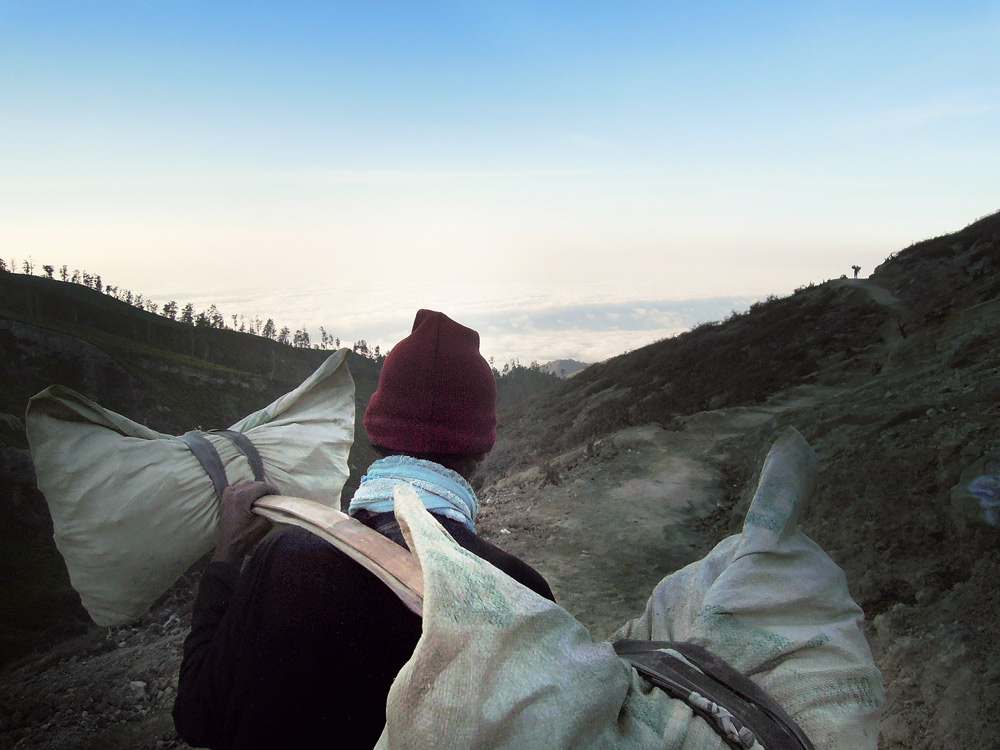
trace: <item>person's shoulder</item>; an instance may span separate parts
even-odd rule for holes
[[[270,567],[275,565],[300,564],[306,559],[312,564],[339,564],[348,559],[345,555],[323,539],[301,527],[290,525],[274,531],[265,538],[254,551],[252,559],[256,564]]]
[[[519,558],[477,535],[459,522],[446,518],[438,518],[459,545],[481,558],[545,598],[555,600],[551,589],[544,577],[533,567]]]
[[[276,531],[269,539],[273,540],[273,544],[283,549],[333,549],[332,545],[320,537],[301,527],[293,525],[288,525]]]
[[[257,548],[244,569],[242,576],[246,584],[259,591],[270,592],[293,589],[297,598],[335,596],[335,591],[362,585],[369,574],[365,568],[325,540],[302,528],[292,526],[272,532]]]

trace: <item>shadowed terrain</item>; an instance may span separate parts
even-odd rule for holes
[[[924,241],[892,255],[867,279],[839,279],[801,288],[792,296],[757,303],[746,312],[595,365],[502,413],[497,446],[480,475],[480,533],[537,566],[551,581],[559,601],[601,639],[639,612],[660,577],[701,556],[722,538],[737,531],[755,485],[755,471],[777,432],[794,425],[821,457],[819,489],[801,525],[844,569],[852,593],[866,611],[865,629],[885,678],[888,701],[879,745],[885,749],[987,746],[1000,731],[994,708],[1000,701],[1000,604],[994,588],[1000,570],[999,533],[990,512],[1000,480],[1000,214],[992,214],[953,234]],[[82,627],[79,634],[11,665],[0,678],[0,737],[7,747],[181,747],[168,716],[198,571],[192,571],[142,620],[123,628]],[[0,317],[9,375],[29,374],[33,339],[65,335],[66,320],[44,326],[30,322],[28,310]],[[112,360],[104,402],[143,397],[113,347],[90,342]],[[271,369],[241,371],[221,359],[185,382],[193,392],[201,381],[263,378]],[[81,356],[64,339],[46,338],[49,352],[64,352],[68,372]],[[18,411],[8,412],[8,444],[17,451]],[[361,393],[369,395],[376,375],[355,371]],[[170,414],[183,428],[198,411]],[[95,354],[91,370],[106,361]]]

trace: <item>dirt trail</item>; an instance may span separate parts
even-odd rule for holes
[[[715,510],[727,491],[720,468],[719,444],[724,440],[758,427],[781,412],[813,406],[842,391],[838,388],[811,386],[793,389],[764,405],[702,412],[683,419],[677,431],[651,424],[629,428],[555,459],[547,470],[533,469],[505,480],[483,492],[479,533],[539,568],[553,587],[558,601],[599,638],[606,638],[631,617],[640,613],[653,587],[667,574],[702,557],[718,540],[699,530],[697,521]]]
[[[892,311],[893,317],[882,326],[880,331],[884,344],[883,348],[885,352],[891,352],[898,348],[905,338],[903,332],[908,324],[912,323],[915,319],[915,314],[905,302],[893,294],[890,290],[871,280],[840,279],[830,282],[836,286],[858,289],[865,293],[870,300]]]
[[[673,431],[651,424],[629,428],[558,458],[544,472],[537,469],[513,477],[481,493],[480,533],[537,566],[552,584],[560,603],[586,625],[596,638],[604,638],[641,611],[655,584],[665,575],[703,556],[717,540],[698,529],[696,521],[715,510],[727,490],[719,467],[726,456],[718,454],[721,440],[752,430],[782,412],[819,405],[840,389],[812,386],[790,390],[764,405],[699,413],[679,421]],[[157,607],[134,626],[112,629],[98,628],[5,675],[0,685],[0,703],[16,708],[0,714],[0,747],[59,750],[187,747],[174,734],[170,710],[175,693],[182,640],[189,630],[193,581],[185,581],[173,600]]]
[[[871,380],[866,368],[858,368],[856,360],[845,360],[820,373],[814,384],[795,387],[777,394],[763,405],[705,411],[677,419],[670,430],[651,424],[629,428],[561,455],[548,464],[504,479],[484,491],[479,526],[481,534],[535,565],[549,580],[560,603],[602,639],[641,611],[651,590],[665,575],[703,556],[719,539],[709,537],[698,522],[717,508],[725,494],[743,487],[725,487],[720,468],[725,457],[720,452],[722,442],[756,428],[781,413],[816,408],[828,400],[864,387]],[[913,314],[906,303],[876,281],[843,279],[831,282],[892,311],[881,332],[883,343],[863,354],[874,363],[885,361],[904,341],[900,328]]]

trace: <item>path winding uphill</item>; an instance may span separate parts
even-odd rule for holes
[[[842,279],[829,282],[835,287],[845,287],[861,290],[870,300],[883,307],[891,313],[881,331],[886,351],[893,351],[905,338],[906,328],[914,323],[918,316],[905,301],[893,294],[891,290],[873,280]]]
[[[479,523],[481,534],[532,563],[547,577],[560,603],[590,629],[595,638],[605,638],[642,610],[653,587],[667,574],[702,557],[719,540],[698,523],[718,508],[727,494],[738,494],[742,488],[729,486],[722,470],[724,441],[755,430],[781,413],[813,407],[844,389],[819,386],[794,388],[763,405],[702,412],[679,421],[678,430],[668,430],[655,424],[632,427],[558,457],[546,467],[517,474],[484,491]]]
[[[761,459],[769,444],[767,424],[782,415],[785,422],[808,421],[830,404],[864,390],[871,376],[853,359],[849,371],[832,364],[830,376],[774,394],[765,404],[704,411],[676,419],[669,429],[653,423],[625,429],[560,455],[546,465],[513,475],[484,490],[479,525],[481,534],[532,563],[548,578],[560,603],[586,625],[596,638],[607,638],[623,623],[640,612],[654,586],[669,573],[704,556],[720,539],[704,520],[723,505],[726,498],[746,494],[747,487],[736,486],[724,471],[727,440],[761,435]],[[912,318],[907,304],[875,281],[842,279],[831,284],[848,288],[892,312],[882,330],[882,345],[869,348],[863,356],[873,362],[885,362],[904,340],[899,326]]]

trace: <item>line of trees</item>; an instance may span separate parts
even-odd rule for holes
[[[498,379],[521,372],[536,372],[547,377],[551,376],[556,379],[559,379],[555,374],[543,371],[540,364],[534,359],[528,366],[523,365],[518,357],[511,358],[508,362],[504,363],[501,369],[497,368],[494,358],[490,357],[488,360],[494,375]]]
[[[229,316],[230,323],[214,303],[206,310],[196,312],[191,302],[180,307],[174,299],[161,305],[139,293],[114,285],[105,284],[100,275],[74,269],[71,273],[67,265],[63,265],[59,268],[46,264],[41,266],[42,276],[67,283],[79,284],[147,312],[160,315],[170,320],[197,327],[232,330],[263,337],[295,348],[338,349],[342,346],[339,337],[329,334],[323,326],[319,327],[320,335],[318,341],[314,341],[304,325],[293,332],[287,325],[279,329],[273,319],[261,320],[259,316],[248,318],[241,314]],[[377,361],[383,360],[385,356],[377,345],[370,349],[365,339],[353,343],[353,349],[358,355]],[[18,273],[16,261],[12,258],[8,263],[0,257],[0,272]],[[30,257],[20,265],[24,275],[34,275],[36,265]]]

